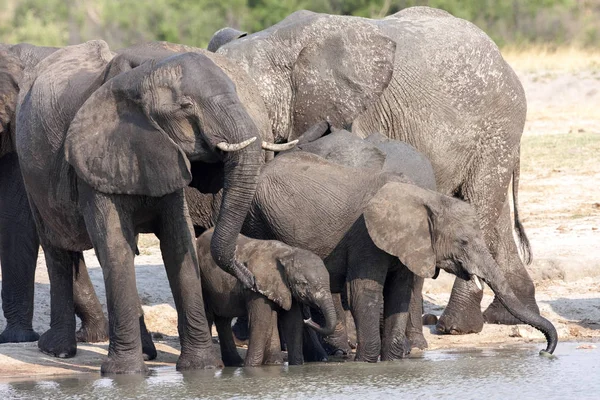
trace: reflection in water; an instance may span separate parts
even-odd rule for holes
[[[324,363],[290,367],[282,366],[179,372],[172,367],[153,368],[148,376],[132,375],[99,378],[91,374],[62,379],[0,383],[0,399],[21,398],[37,398],[60,399],[68,398],[133,399],[232,398],[257,398],[264,399],[287,398],[330,398],[334,396],[345,398],[376,399],[401,395],[407,398],[439,398],[459,395],[463,398],[501,399],[514,397],[523,398],[597,398],[600,388],[600,350],[576,350],[577,343],[561,343],[556,353],[557,359],[538,357],[535,347],[502,349],[445,351],[428,351],[418,357],[400,361],[373,364],[357,363]]]

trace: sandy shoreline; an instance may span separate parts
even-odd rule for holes
[[[561,341],[600,341],[600,255],[597,250],[600,239],[600,163],[582,158],[578,164],[577,155],[570,154],[575,163],[557,168],[539,163],[535,152],[539,137],[554,135],[594,135],[600,133],[600,73],[541,72],[519,73],[528,97],[529,111],[524,138],[519,202],[521,215],[534,252],[534,261],[529,270],[536,284],[536,296],[542,315],[555,324]],[[137,287],[145,310],[149,331],[161,333],[163,339],[157,340],[158,360],[147,364],[151,367],[175,364],[179,347],[176,335],[176,315],[159,251],[154,238],[146,237],[142,243],[142,254],[136,258]],[[0,380],[86,373],[97,374],[108,344],[79,345],[77,357],[70,359],[56,359],[38,352],[37,343],[0,345]],[[426,327],[425,333],[430,349],[509,346],[536,343],[533,348],[543,348],[543,335],[525,326],[517,327],[486,325],[481,333],[462,336],[439,335],[432,333],[434,327]],[[43,257],[40,253],[36,278],[34,329],[42,334],[48,327],[50,318],[48,277]],[[443,275],[436,281],[427,281],[424,294],[426,311],[440,316],[449,297],[453,277]],[[105,298],[101,271],[92,251],[87,251],[86,258],[91,278],[102,303]],[[491,292],[486,288],[483,308],[492,300]],[[6,322],[0,317],[0,330]]]

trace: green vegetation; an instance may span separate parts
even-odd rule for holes
[[[114,48],[130,45],[139,41],[164,40],[205,47],[213,32],[227,25],[252,32],[260,30],[279,21],[295,10],[306,9],[316,11],[379,18],[410,6],[423,5],[445,9],[455,15],[474,22],[490,35],[500,45],[524,45],[544,43],[590,47],[600,47],[600,2],[592,0],[328,0],[77,0],[0,0],[0,42],[9,43],[28,42],[40,45],[53,45],[58,46],[77,43],[94,38],[103,38]]]
[[[600,172],[600,135],[593,133],[576,133],[549,135],[530,135],[522,137],[521,146],[522,155],[521,160],[521,174],[540,175],[546,176],[552,173],[566,172],[579,175],[593,175]]]

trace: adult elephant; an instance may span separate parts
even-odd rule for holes
[[[22,178],[14,142],[15,114],[19,89],[22,77],[43,59],[59,49],[54,47],[40,47],[24,43],[15,45],[4,45],[0,53],[0,124],[0,208],[8,211],[0,214],[0,263],[2,267],[2,306],[7,325],[0,336],[0,343],[37,341],[40,337],[33,329],[32,323],[33,315],[34,278],[39,246],[39,241]],[[100,342],[108,339],[107,330],[108,324],[87,273],[83,259],[81,258],[79,271],[74,280],[74,298],[76,315],[81,319],[81,325],[76,335],[78,341],[87,342]],[[156,353],[152,345],[147,356],[151,359]]]
[[[240,279],[245,287],[254,287],[253,275],[234,258],[236,239],[253,196],[261,163],[260,132],[237,96],[234,84],[218,66],[205,55],[192,53],[150,57],[150,61],[131,69],[131,65],[112,63],[113,55],[101,40],[61,49],[42,60],[23,81],[17,113],[16,147],[26,188],[42,246],[45,252],[51,284],[51,329],[41,336],[38,345],[42,351],[57,356],[73,356],[76,351],[72,274],[85,249],[94,248],[102,266],[106,286],[110,332],[108,359],[102,365],[102,373],[130,373],[144,371],[138,322],[140,306],[136,288],[133,264],[136,233],[153,231],[160,239],[164,262],[178,312],[181,355],[177,363],[177,369],[208,368],[222,365],[214,353],[204,311],[193,232],[183,191],[189,182],[195,182],[200,187],[213,184],[215,171],[205,164],[222,162],[224,191],[210,251],[218,265]]]
[[[526,114],[525,94],[516,74],[504,60],[494,42],[474,25],[440,10],[424,7],[413,7],[379,20],[321,14],[305,11],[296,12],[274,26],[250,35],[227,28],[217,31],[208,48],[239,63],[255,80],[262,89],[263,98],[269,110],[276,140],[280,142],[295,139],[310,125],[324,119],[343,127],[352,125],[352,131],[364,137],[373,132],[380,132],[391,138],[408,142],[428,157],[434,168],[439,191],[471,202],[476,209],[487,245],[520,300],[534,312],[539,312],[534,295],[534,286],[519,256],[512,225],[514,221],[526,262],[531,258],[529,244],[518,218],[517,201],[520,141]],[[450,333],[480,332],[484,321],[511,324],[517,322],[496,298],[482,316],[480,307],[481,293],[470,281],[457,279],[448,305],[438,324],[438,330]],[[365,80],[355,70],[368,70],[379,66],[381,60],[368,52],[362,52],[361,45],[377,34],[383,34],[395,42],[395,60],[391,80],[381,96],[372,90],[371,81]],[[352,100],[354,94],[357,99],[372,96],[377,99],[357,118],[351,117]],[[515,220],[510,215],[508,188],[512,178]],[[320,76],[329,77],[336,83],[325,88],[317,84]],[[348,77],[360,80],[360,84],[347,91]],[[328,66],[328,62],[336,62],[342,73]],[[345,39],[339,39],[338,33],[344,33]]]
[[[0,343],[9,342],[37,341],[39,336],[32,328],[34,277],[39,241],[27,199],[14,146],[15,111],[22,77],[44,58],[59,48],[39,47],[26,44],[0,46],[0,104],[3,111],[0,116],[0,172],[0,203],[3,209],[12,211],[0,214],[0,257],[3,277],[2,284],[3,309],[7,323],[4,331],[0,336]],[[197,48],[164,42],[155,42],[138,45],[120,50],[118,55],[110,64],[105,80],[123,71],[136,67],[150,58],[158,58],[185,52],[197,52],[208,55],[233,81],[239,96],[243,101],[247,110],[259,129],[264,140],[273,141],[266,111],[262,102],[257,102],[258,92],[250,78],[225,58]],[[76,335],[77,341],[88,342],[104,341],[108,339],[108,325],[86,270],[85,261],[80,258],[74,281],[74,303],[76,314],[81,319],[81,326]],[[203,190],[216,190],[212,186],[220,187],[222,178],[222,164],[213,164],[212,180],[196,180]],[[156,352],[141,316],[140,328],[143,333],[145,358],[156,358]],[[279,150],[283,148],[263,142],[264,147]],[[272,159],[272,151],[266,151],[265,158]]]

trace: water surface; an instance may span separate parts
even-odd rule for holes
[[[172,367],[153,368],[148,376],[129,376],[103,377],[87,374],[74,377],[25,381],[0,381],[0,399],[38,398],[53,399],[180,399],[203,398],[269,399],[288,398],[314,399],[337,398],[365,400],[398,397],[409,399],[449,398],[472,399],[600,399],[600,348],[590,350],[576,349],[582,343],[560,343],[555,353],[557,359],[549,359],[538,356],[539,346],[464,350],[439,350],[423,352],[420,356],[400,361],[371,364],[349,362],[309,364],[302,366],[280,366],[253,368],[229,368],[219,370],[179,373]]]

